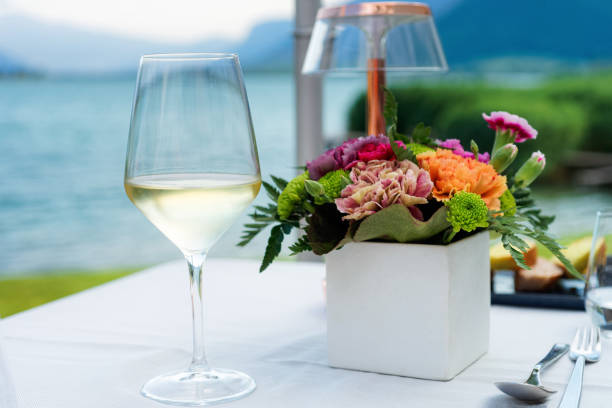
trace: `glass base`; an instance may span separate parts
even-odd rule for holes
[[[211,369],[205,372],[185,371],[179,371],[166,374],[153,378],[142,387],[141,394],[146,397],[159,402],[173,405],[188,406],[203,406],[217,404],[242,398],[253,392],[256,387],[254,380],[247,375],[237,371],[225,369]]]

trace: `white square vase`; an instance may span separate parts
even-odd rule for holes
[[[488,351],[489,337],[490,285],[489,232],[482,232],[446,246],[436,245],[368,242],[347,244],[341,250],[330,253],[326,258],[327,286],[327,328],[329,364],[334,367],[435,380],[450,380]]]

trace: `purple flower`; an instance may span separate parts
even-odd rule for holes
[[[514,142],[519,143],[536,138],[538,133],[527,121],[526,119],[510,113],[502,111],[495,111],[487,116],[484,112],[482,115],[484,119],[488,124],[490,128],[499,131],[509,131],[514,137]]]
[[[478,157],[478,161],[482,162],[483,163],[489,163],[491,158],[489,151],[484,153],[479,153]]]
[[[382,144],[389,144],[389,139],[385,136],[368,136],[348,140],[338,147],[328,150],[320,156],[313,160],[308,162],[306,166],[308,170],[311,179],[317,180],[330,171],[341,169],[349,169],[355,165],[359,160],[358,154],[363,147],[369,144],[375,146]]]
[[[440,146],[449,149],[454,150],[458,150],[462,151],[464,150],[462,145],[461,144],[459,139],[447,139],[443,141],[439,140],[436,140],[436,143]]]
[[[469,158],[474,159],[475,156],[473,152],[465,151],[459,139],[447,139],[443,141],[441,140],[436,140],[436,143],[441,147],[449,149],[453,151],[453,153],[465,158]],[[478,155],[478,160],[484,163],[488,163],[490,159],[489,153],[483,153]]]
[[[340,169],[340,165],[338,163],[335,158],[335,149],[330,149],[315,159],[311,161],[307,162],[306,166],[308,170],[310,178],[314,180],[318,180],[319,179],[328,172]]]

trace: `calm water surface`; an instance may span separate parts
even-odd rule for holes
[[[67,268],[99,268],[112,266],[147,265],[179,257],[180,253],[144,218],[128,200],[123,189],[123,168],[135,78],[119,79],[42,79],[0,80],[0,239],[0,274]],[[294,93],[292,77],[288,74],[246,76],[246,85],[252,112],[264,179],[271,173],[291,178],[295,171]],[[326,133],[337,135],[344,130],[346,109],[360,89],[361,79],[332,80],[326,87]],[[237,250],[235,246],[241,232],[238,222],[218,243],[211,252],[212,256],[256,257],[261,255],[265,243],[262,236],[253,246]],[[263,193],[257,200],[266,201]]]
[[[70,268],[97,268],[134,265],[148,265],[180,257],[180,253],[131,205],[123,189],[123,167],[134,85],[134,78],[120,79],[90,79],[0,80],[0,274],[9,274]],[[292,77],[287,74],[274,75],[246,75],[246,85],[252,111],[264,178],[271,173],[289,177],[295,172],[294,95]],[[594,221],[594,211],[601,206],[612,206],[612,194],[604,192],[578,191],[562,193],[548,191],[540,194],[542,205],[558,215],[557,232],[564,233],[590,230]],[[362,78],[328,80],[325,87],[325,133],[331,135],[341,134],[345,128],[345,117],[350,103],[361,88]],[[211,252],[211,256],[260,257],[266,238],[262,237],[250,247],[235,249],[241,229],[238,222],[218,243]],[[265,195],[261,194],[258,201],[265,201]]]

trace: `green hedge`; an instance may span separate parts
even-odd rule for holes
[[[576,104],[582,108],[586,114],[587,122],[587,135],[580,148],[584,150],[612,152],[612,73],[602,73],[583,77],[555,79],[545,84],[542,88],[543,93],[556,100],[568,101]]]
[[[494,137],[481,117],[481,113],[496,110],[505,110],[525,117],[539,132],[538,139],[524,143],[520,148],[519,163],[534,150],[542,150],[548,156],[548,173],[570,152],[575,149],[612,152],[612,73],[602,73],[589,76],[569,78],[555,78],[536,87],[524,89],[514,89],[489,86],[480,83],[450,84],[393,88],[399,104],[399,130],[407,133],[420,121],[432,126],[435,138],[459,138],[466,144],[473,138],[484,151],[490,149]],[[365,128],[365,96],[361,95],[354,103],[349,112],[348,127],[351,131],[363,132]]]

